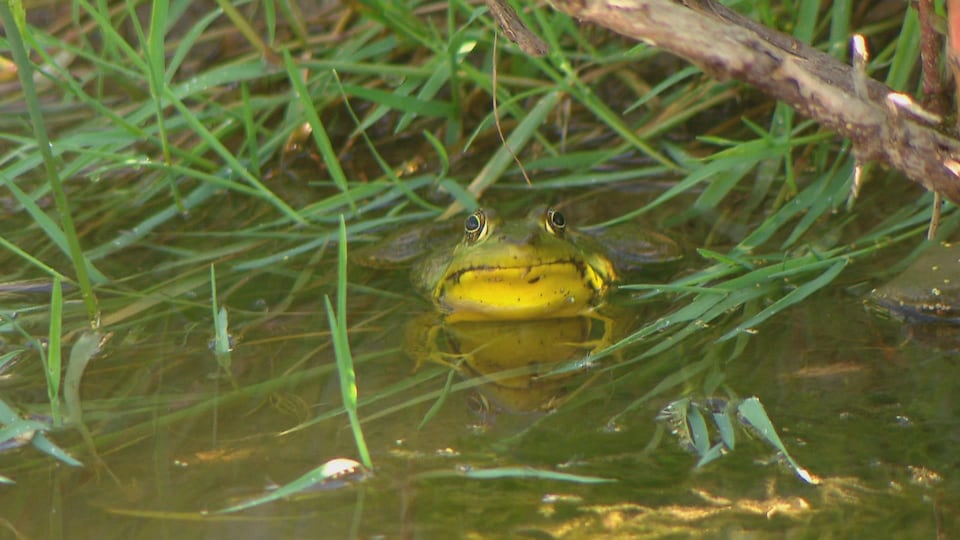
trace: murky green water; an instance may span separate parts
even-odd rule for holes
[[[344,414],[321,297],[331,292],[326,261],[288,312],[247,327],[232,355],[233,382],[219,376],[209,345],[209,306],[186,297],[181,309],[163,311],[141,327],[120,330],[84,378],[85,417],[105,466],[98,466],[74,431],[55,432],[52,437],[88,465],[81,470],[55,464],[28,446],[0,456],[0,468],[18,484],[0,488],[4,536],[27,538],[470,538],[747,537],[874,537],[947,538],[960,530],[957,443],[960,436],[959,366],[949,332],[907,327],[869,312],[862,304],[865,283],[838,283],[738,339],[715,343],[729,328],[723,323],[707,327],[653,358],[630,362],[643,348],[624,351],[622,364],[610,359],[588,372],[562,380],[563,401],[550,414],[494,411],[483,408],[476,389],[447,366],[428,364],[419,368],[402,352],[404,324],[427,306],[410,295],[405,275],[352,269],[349,309],[364,431],[377,472],[368,481],[336,490],[314,492],[232,515],[200,515],[261,494],[333,458],[357,456]],[[740,437],[734,452],[702,468],[654,420],[662,406],[684,396],[703,397],[707,390],[727,399],[758,396],[792,455],[822,482],[811,486],[772,460],[774,452],[759,440]],[[227,301],[237,328],[265,316],[290,280],[261,274],[237,287]],[[468,479],[456,471],[522,467],[613,480],[599,485],[530,478]],[[5,393],[25,405],[44,402],[40,372],[19,369],[3,383]],[[671,310],[670,296],[635,306],[642,320],[655,319]],[[540,402],[561,394],[551,388]]]

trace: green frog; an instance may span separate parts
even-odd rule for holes
[[[458,239],[450,237],[438,226],[415,227],[397,232],[378,244],[355,252],[354,259],[367,266],[387,267],[412,266],[411,280],[417,291],[431,301],[435,310],[411,321],[407,329],[406,350],[419,364],[428,359],[458,366],[462,374],[489,378],[488,395],[494,394],[509,409],[528,409],[532,401],[555,401],[543,395],[534,400],[524,393],[534,388],[553,391],[557,380],[545,381],[543,377],[551,363],[570,361],[611,344],[614,333],[614,320],[602,314],[608,295],[623,274],[647,267],[662,267],[681,258],[681,249],[667,236],[626,225],[588,232],[575,229],[558,208],[535,208],[523,220],[503,221],[493,210],[479,209],[465,217]],[[506,370],[511,374],[498,379],[495,374]]]
[[[658,266],[680,259],[681,253],[677,244],[666,236],[624,225],[593,232],[579,231],[568,224],[564,214],[554,208],[539,208],[531,211],[525,220],[504,223],[494,211],[479,209],[465,217],[459,241],[451,240],[434,226],[416,227],[393,234],[380,243],[356,253],[354,259],[367,266],[388,267],[412,265],[411,277],[416,290],[433,302],[439,314],[446,322],[471,321],[532,320],[571,317],[589,314],[601,305],[621,274],[649,265]]]

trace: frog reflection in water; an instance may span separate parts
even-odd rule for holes
[[[620,274],[650,264],[660,264],[680,258],[678,245],[665,236],[622,226],[590,234],[569,227],[563,214],[554,208],[533,210],[524,221],[504,223],[492,211],[478,210],[465,218],[461,240],[455,244],[436,239],[431,229],[403,231],[386,240],[386,245],[365,249],[358,255],[361,263],[376,266],[398,266],[415,260],[411,278],[418,291],[432,301],[437,311],[414,320],[407,328],[406,351],[420,363],[427,359],[456,365],[466,375],[490,377],[484,394],[508,409],[530,411],[553,401],[565,380],[564,376],[540,377],[557,363],[574,361],[611,343],[615,332],[613,320],[601,313],[607,296]],[[424,255],[426,246],[437,243],[441,246]],[[508,369],[516,376],[494,376]]]

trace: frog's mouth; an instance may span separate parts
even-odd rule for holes
[[[562,259],[549,262],[512,266],[478,266],[465,268],[452,274],[439,285],[435,296],[441,309],[449,313],[448,320],[529,320],[578,316],[590,311],[603,297],[607,284],[599,274],[583,261],[571,259]]]
[[[537,279],[548,277],[550,273],[559,272],[566,273],[567,269],[562,267],[568,266],[575,269],[581,276],[585,275],[587,269],[585,264],[579,260],[572,258],[568,259],[558,259],[550,261],[543,261],[539,260],[533,263],[510,265],[478,265],[466,267],[450,274],[447,278],[448,282],[459,284],[463,276],[473,274],[494,277],[499,273],[510,274],[518,272],[537,276]]]

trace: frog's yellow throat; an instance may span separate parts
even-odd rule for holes
[[[437,285],[434,296],[441,310],[447,314],[447,321],[525,320],[532,319],[573,317],[589,312],[605,295],[608,284],[614,278],[612,266],[605,276],[581,259],[559,259],[554,261],[539,261],[536,265],[506,266],[477,266],[462,269],[448,276]]]

